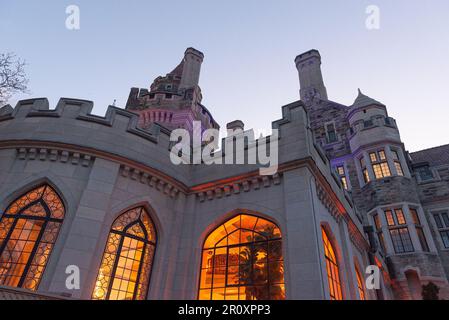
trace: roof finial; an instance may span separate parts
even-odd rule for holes
[[[361,95],[362,93],[360,88],[358,88],[358,94]]]

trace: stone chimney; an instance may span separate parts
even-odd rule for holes
[[[321,58],[320,54],[318,50],[313,49],[297,56],[295,60],[296,67],[298,71],[299,75],[300,85],[300,96],[301,100],[306,101],[310,101],[312,98],[317,97],[326,100],[328,99],[327,92],[323,79],[321,69]]]
[[[187,48],[184,55],[183,67],[180,85],[180,89],[184,89],[194,87],[199,84],[199,80],[201,65],[203,61],[204,57],[203,53],[193,48]]]

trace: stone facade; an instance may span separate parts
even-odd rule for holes
[[[329,299],[331,295],[326,268],[322,229],[326,231],[334,248],[340,275],[343,299],[360,299],[356,273],[364,274],[366,266],[376,264],[382,269],[381,289],[364,291],[367,299],[417,298],[416,281],[421,285],[431,281],[440,286],[442,297],[447,297],[448,252],[433,221],[432,214],[449,208],[447,162],[436,164],[426,159],[427,151],[410,155],[406,153],[394,120],[388,117],[385,106],[361,94],[353,106],[345,106],[328,100],[320,70],[321,58],[315,49],[296,58],[303,99],[282,107],[282,118],[273,122],[271,127],[278,130],[279,167],[272,175],[262,175],[258,164],[229,165],[175,165],[170,160],[170,129],[181,127],[191,130],[194,119],[201,121],[202,129],[219,128],[206,108],[201,105],[201,94],[198,84],[202,53],[189,47],[181,64],[165,77],[157,78],[150,89],[132,89],[126,110],[110,106],[104,117],[90,114],[94,103],[83,100],[62,98],[53,110],[46,99],[21,100],[14,109],[8,105],[0,109],[0,212],[4,213],[12,201],[44,182],[54,188],[63,201],[66,212],[60,232],[48,260],[37,291],[25,293],[41,296],[81,299],[91,299],[111,226],[118,216],[137,205],[145,207],[155,225],[157,240],[147,299],[198,299],[202,247],[206,237],[222,223],[238,214],[250,214],[273,221],[281,229],[286,299]],[[403,209],[414,252],[395,253],[383,212],[388,209]],[[377,179],[369,160],[369,152],[384,149],[391,175]],[[411,215],[412,208],[417,210],[430,250],[421,247]],[[79,266],[80,289],[68,289],[66,269],[71,265]],[[373,217],[376,213],[382,217],[382,230],[386,244],[384,251],[377,245]],[[431,181],[420,181],[415,170],[417,164],[430,167],[435,174]],[[371,181],[364,183],[359,157],[363,157]],[[257,153],[260,140],[247,145],[246,154]],[[0,298],[10,298],[14,288],[0,288]],[[340,166],[345,168],[346,186],[335,169]],[[228,126],[242,128],[244,123],[237,121]],[[396,161],[402,165],[402,175],[397,172]],[[392,157],[393,151],[399,153],[399,159]]]

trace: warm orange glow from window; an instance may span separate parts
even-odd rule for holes
[[[337,260],[334,249],[332,245],[324,228],[322,228],[322,234],[326,263],[326,267],[329,285],[330,293],[331,300],[342,300],[342,293],[339,272],[339,268]]]
[[[364,283],[360,273],[357,267],[357,265],[355,268],[356,272],[357,284],[360,300],[365,300]]]
[[[20,287],[36,291],[47,263],[64,217],[64,207],[62,201],[53,189],[47,185],[43,185],[29,192],[13,202],[2,216],[0,220],[0,285],[16,287]]]
[[[93,299],[102,300],[142,300],[146,298],[156,242],[156,235],[154,226],[147,212],[143,207],[138,207],[130,210],[118,217],[113,224],[110,232],[97,278],[92,296]]]
[[[201,300],[276,300],[285,299],[284,272],[281,232],[275,224],[267,220],[249,215],[241,214],[229,220],[217,228],[208,236],[203,247],[201,268],[199,298]]]

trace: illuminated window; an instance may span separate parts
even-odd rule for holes
[[[146,210],[142,207],[138,207],[130,210],[118,217],[114,222],[110,231],[93,292],[92,298],[99,300],[144,300],[147,294],[156,242],[156,234],[154,226]]]
[[[382,252],[386,253],[386,249],[385,242],[382,230],[382,225],[379,218],[378,214],[375,214],[373,217],[374,222],[376,230],[376,231]]]
[[[376,179],[378,179],[391,176],[391,172],[387,162],[384,150],[378,150],[377,152],[373,152],[369,154],[374,174]]]
[[[364,181],[366,183],[368,183],[370,180],[369,176],[364,157],[362,155],[362,158],[360,158],[360,164]]]
[[[250,215],[241,214],[234,217],[218,227],[208,236],[204,244],[202,254],[199,296],[199,300],[278,300],[285,299],[284,268],[281,232],[275,224],[267,220]]]
[[[322,228],[322,234],[326,263],[326,267],[329,285],[330,295],[331,300],[342,300],[342,292],[339,272],[339,268],[334,248],[333,247],[324,228]]]
[[[55,191],[49,185],[43,185],[20,197],[10,205],[0,219],[0,285],[36,290],[41,279],[64,218],[65,211],[63,203]]]
[[[400,176],[402,176],[404,175],[401,164],[399,157],[398,152],[394,150],[391,150],[393,157],[393,159],[397,174]]]
[[[423,228],[423,225],[421,224],[417,210],[413,208],[409,208],[412,218],[414,222],[416,231],[423,251],[427,252],[429,251],[429,247],[427,243]]]
[[[360,300],[365,300],[364,284],[363,279],[361,275],[357,266],[355,266],[357,282],[357,284]]]
[[[406,221],[402,209],[396,209],[394,210],[386,210],[385,213],[390,234],[393,244],[394,249],[396,253],[400,253],[413,252],[414,250],[409,233]]]
[[[346,174],[345,169],[343,165],[340,165],[336,167],[338,175],[340,178],[341,183],[344,189],[347,190],[348,190],[348,186]]]

